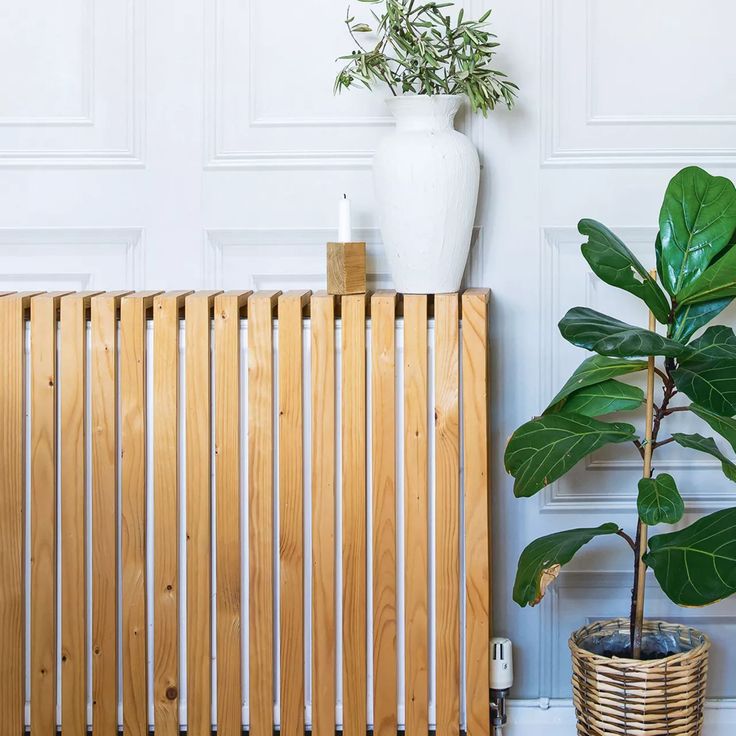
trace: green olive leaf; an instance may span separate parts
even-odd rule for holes
[[[542,416],[524,424],[515,431],[507,445],[504,458],[506,471],[515,478],[514,493],[517,497],[530,497],[550,483],[559,478],[588,454],[609,443],[618,443],[636,440],[635,427],[624,423],[606,423],[578,414],[562,415],[557,413]]]
[[[581,251],[594,273],[606,283],[620,288],[642,299],[651,310],[660,323],[667,324],[671,305],[657,283],[625,244],[603,224],[591,219],[582,219],[578,225],[579,232],[589,238],[581,247]]]
[[[528,545],[520,555],[513,591],[513,600],[522,607],[527,605],[534,606],[540,602],[548,587],[558,576],[561,566],[569,562],[582,547],[596,537],[614,534],[620,529],[616,523],[607,523],[595,528],[580,528],[555,533],[539,538]]]
[[[731,181],[723,177],[715,177],[698,167],[691,166],[683,169],[674,176],[667,188],[659,219],[661,243],[661,279],[668,293],[679,298],[679,294],[704,272],[720,251],[728,245],[736,227],[736,189]]]
[[[603,355],[618,357],[658,356],[681,357],[689,354],[690,350],[688,346],[669,339],[652,331],[631,325],[586,307],[576,307],[569,310],[559,323],[559,328],[563,337],[574,345],[588,349]]]
[[[730,508],[705,516],[683,530],[654,536],[649,541],[649,551],[643,557],[644,563],[652,569],[663,591],[675,604],[685,606],[702,606],[711,604],[736,593],[736,508]]]
[[[686,448],[696,450],[710,455],[718,459],[721,463],[723,472],[729,480],[736,482],[736,464],[727,457],[721,452],[712,438],[706,438],[699,434],[693,434],[673,433],[672,436],[678,444]]]
[[[677,488],[674,478],[668,474],[661,474],[655,478],[641,478],[638,484],[638,491],[637,508],[639,517],[643,523],[652,526],[662,523],[674,524],[683,517],[685,509],[683,500]]]

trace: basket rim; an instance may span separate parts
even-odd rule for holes
[[[568,645],[574,656],[582,656],[608,663],[614,662],[620,665],[630,665],[645,668],[655,667],[676,658],[701,656],[711,648],[711,640],[708,635],[696,628],[685,624],[677,624],[657,619],[645,619],[644,624],[645,631],[661,627],[665,627],[672,630],[680,629],[695,632],[701,642],[691,649],[684,652],[677,652],[659,659],[644,660],[627,657],[609,657],[591,652],[581,647],[576,640],[582,632],[594,626],[604,627],[621,627],[621,625],[629,626],[629,618],[620,617],[612,619],[597,621],[585,625],[573,631],[568,640]]]

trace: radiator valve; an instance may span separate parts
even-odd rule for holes
[[[513,683],[513,667],[512,644],[508,638],[498,638],[491,639],[490,654],[490,709],[491,723],[494,735],[499,736],[502,732],[502,727],[507,723],[506,700]]]

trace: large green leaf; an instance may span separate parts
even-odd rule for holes
[[[680,361],[678,368],[672,374],[678,389],[699,405],[724,417],[732,417],[736,412],[736,336],[731,328],[723,326],[716,326],[707,329],[702,336],[693,341],[690,345],[692,352]]]
[[[579,233],[588,237],[588,241],[582,245],[581,252],[597,276],[607,283],[625,290],[642,299],[652,311],[659,322],[666,324],[669,316],[670,306],[666,297],[656,282],[624,243],[604,225],[592,219],[582,219],[578,226]]]
[[[711,265],[696,279],[683,288],[678,297],[678,302],[682,304],[698,303],[736,296],[736,247],[730,246],[728,252]]]
[[[633,441],[636,437],[634,426],[623,423],[606,423],[578,414],[572,415],[550,414],[535,419],[522,425],[511,437],[506,448],[504,459],[506,470],[515,478],[514,493],[517,497],[529,497],[563,475],[585,456],[607,444]]]
[[[723,177],[714,177],[698,167],[687,167],[674,176],[667,188],[659,218],[661,242],[661,279],[668,293],[675,296],[702,274],[718,253],[727,246],[736,227],[736,189],[731,181]]]
[[[593,351],[603,355],[618,357],[655,356],[680,357],[689,354],[689,347],[651,331],[628,324],[609,316],[586,307],[576,307],[569,310],[559,323],[559,328],[563,337],[573,344]]]
[[[723,472],[729,480],[736,482],[736,465],[720,451],[715,442],[712,438],[706,438],[699,434],[691,434],[673,433],[672,436],[678,444],[684,447],[706,453],[716,458],[721,462]]]
[[[662,474],[654,478],[642,478],[638,484],[638,493],[637,506],[639,517],[643,523],[652,526],[662,523],[674,524],[682,518],[685,509],[683,500],[677,488],[674,478],[668,474]]]
[[[647,368],[647,362],[639,360],[614,358],[605,356],[593,355],[583,361],[554,398],[544,413],[558,412],[562,407],[564,400],[581,389],[607,380],[614,377],[640,371]]]
[[[732,595],[736,590],[736,507],[713,513],[700,519],[685,529],[652,537],[649,543],[649,552],[644,555],[644,562],[652,568],[663,591],[676,604],[686,606],[701,606],[710,604]]]
[[[598,527],[574,529],[555,533],[540,538],[527,545],[520,557],[513,592],[513,599],[519,606],[534,605],[540,602],[549,584],[553,582],[559,573],[561,566],[569,562],[580,549],[594,538],[600,536],[614,534],[620,529],[616,523],[607,523]]]
[[[690,406],[691,411],[708,423],[710,427],[720,434],[723,438],[727,440],[736,453],[736,421],[732,418],[723,417],[707,409],[696,404]]]
[[[675,311],[674,320],[670,337],[680,342],[687,342],[694,333],[701,327],[705,325],[726,308],[734,299],[730,297],[679,306]]]
[[[591,417],[596,417],[615,412],[633,410],[639,408],[645,401],[645,393],[638,387],[629,385],[616,380],[611,379],[600,383],[589,386],[574,392],[568,399],[558,403],[559,409],[544,412],[548,413],[579,414]]]

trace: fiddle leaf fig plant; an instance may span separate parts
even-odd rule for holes
[[[674,476],[650,470],[660,447],[674,442],[689,451],[715,456],[727,480],[736,482],[736,418],[736,336],[731,326],[711,326],[694,336],[727,307],[736,296],[736,189],[729,179],[713,176],[699,167],[687,167],[671,179],[665,194],[653,256],[657,269],[651,275],[621,239],[598,221],[583,219],[578,230],[586,239],[580,250],[594,273],[604,282],[638,297],[651,314],[650,326],[663,325],[659,330],[640,327],[585,307],[571,308],[559,323],[560,334],[571,344],[594,352],[574,372],[540,416],[522,425],[512,434],[505,452],[505,468],[513,477],[516,497],[531,497],[564,475],[586,456],[606,445],[627,443],[643,460],[643,476],[638,484],[636,531],[629,533],[611,521],[595,527],[556,532],[529,543],[520,556],[513,595],[519,606],[537,605],[564,565],[597,537],[618,535],[632,550],[634,567],[631,609],[631,655],[639,655],[645,577],[641,565],[652,569],[664,593],[679,606],[704,606],[736,593],[736,507],[714,512],[681,529],[648,537],[648,526],[679,524],[685,516],[685,504]],[[662,436],[671,415],[688,411],[729,446],[724,449],[713,436],[675,432]],[[610,413],[640,411],[647,406],[645,434],[640,437],[632,424],[604,419]],[[647,371],[650,395],[623,379]]]

